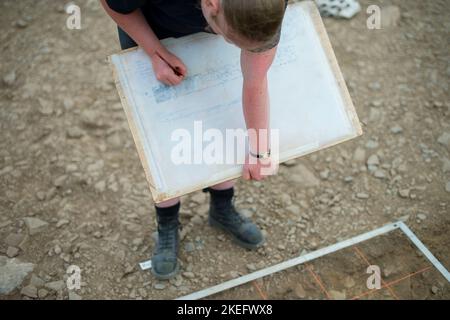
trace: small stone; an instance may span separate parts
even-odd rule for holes
[[[353,156],[353,160],[357,162],[362,163],[364,162],[366,157],[366,152],[364,148],[358,147],[354,152]]]
[[[55,245],[55,248],[54,246],[53,250],[56,255],[58,255],[62,253],[62,250],[60,246],[59,245]]]
[[[138,246],[138,247],[142,245],[144,243],[144,239],[142,238],[137,238],[133,239],[132,243],[134,246]]]
[[[81,117],[83,125],[88,128],[91,129],[95,129],[103,128],[107,127],[100,113],[94,110],[89,110],[84,111]]]
[[[8,257],[12,258],[16,257],[19,253],[19,249],[18,248],[9,246],[6,253]]]
[[[254,212],[251,210],[244,208],[242,209],[240,209],[240,213],[246,218],[250,218],[249,219],[253,217]]]
[[[410,192],[410,190],[408,189],[400,189],[398,192],[399,196],[402,198],[409,198]]]
[[[308,252],[306,249],[302,249],[301,253],[300,251],[300,256],[303,256],[309,253]]]
[[[377,178],[382,179],[386,178],[387,176],[384,170],[379,169],[374,172],[374,176]]]
[[[249,271],[252,272],[256,270],[256,268],[255,264],[251,263],[249,264],[246,265],[246,266]]]
[[[297,183],[299,187],[306,187],[304,188],[312,187],[316,187],[320,185],[320,180],[315,177],[314,173],[310,171],[307,167],[301,164],[298,164],[298,165],[289,169],[291,174],[288,175],[288,179],[295,183]]]
[[[450,193],[450,182],[449,180],[446,184],[445,190],[447,190],[445,191]]]
[[[45,196],[47,200],[51,200],[56,194],[56,189],[55,187],[51,187],[46,193],[46,196]]]
[[[23,20],[24,19],[20,19],[16,21],[14,25],[19,28],[26,28],[28,25],[27,21]]]
[[[0,223],[0,229],[4,228],[10,225],[11,223],[12,225],[12,221],[8,220],[5,221]]]
[[[63,105],[65,109],[69,110],[69,109],[73,108],[73,107],[75,104],[73,100],[69,97],[65,97],[63,101]]]
[[[66,173],[75,172],[78,168],[79,167],[75,164],[68,164],[65,169]]]
[[[24,242],[25,238],[25,235],[22,234],[12,233],[5,238],[4,242],[8,245],[14,247],[20,247],[20,245]]]
[[[374,149],[378,147],[379,145],[377,141],[373,140],[369,140],[366,144],[366,147],[369,149]]]
[[[351,176],[347,176],[345,177],[344,178],[344,182],[349,183],[353,181],[353,177]]]
[[[95,161],[95,162],[88,165],[86,169],[89,172],[96,172],[101,171],[104,167],[104,161],[100,159],[101,160]]]
[[[285,193],[282,193],[280,196],[281,204],[282,202],[283,206],[287,206],[291,204],[292,202],[292,200],[289,194]]]
[[[396,134],[398,134],[402,132],[403,131],[402,127],[401,127],[397,125],[394,126],[390,128],[391,133]]]
[[[293,291],[295,295],[297,298],[304,299],[306,297],[306,293],[304,288],[299,282],[295,287]]]
[[[192,279],[196,276],[195,275],[193,272],[185,271],[187,272],[183,272],[182,275],[187,278]]]
[[[65,183],[67,179],[68,176],[66,175],[62,175],[58,177],[53,181],[54,186],[57,187],[62,187]]]
[[[195,194],[191,197],[191,200],[199,204],[201,204],[205,202],[206,200],[206,196],[204,192],[199,192]]]
[[[195,245],[191,242],[187,242],[189,243],[186,243],[184,247],[186,252],[188,252],[189,253],[194,251],[195,249]]]
[[[43,280],[39,277],[34,274],[33,274],[30,280],[29,284],[35,286],[37,288],[43,287],[45,284],[44,280]]]
[[[11,86],[15,83],[16,79],[16,74],[14,70],[10,72],[3,77],[3,83],[7,86]]]
[[[43,289],[39,289],[38,292],[38,296],[41,300],[42,299],[48,296],[49,292],[48,290],[41,288]]]
[[[33,271],[35,265],[31,263],[26,263],[22,262],[15,258],[10,259],[5,256],[0,256],[0,294],[8,294],[20,286],[23,281],[27,275]]]
[[[38,191],[36,194],[36,198],[40,201],[46,200],[45,199],[45,192],[41,191]]]
[[[329,293],[331,297],[335,300],[345,300],[346,298],[346,293],[344,291],[330,290]]]
[[[28,233],[31,235],[34,235],[43,231],[48,227],[48,223],[42,220],[37,218],[28,217],[23,219],[28,229]]]
[[[424,220],[428,217],[424,214],[422,213],[418,213],[420,214],[417,214],[417,218],[419,218],[420,220]]]
[[[301,214],[301,210],[299,206],[297,205],[291,205],[286,208],[286,210],[290,213],[294,215],[299,215]]]
[[[84,133],[84,131],[78,127],[71,127],[67,129],[66,133],[67,137],[73,139],[77,139],[83,137]]]
[[[103,180],[99,181],[94,185],[95,190],[100,193],[103,193],[105,191],[106,187],[106,182]]]
[[[349,276],[347,276],[346,278],[345,276],[344,282],[344,286],[347,288],[352,288],[355,284],[355,282],[353,278]]]
[[[370,89],[374,91],[380,90],[381,89],[381,85],[380,83],[376,81],[377,82],[372,82],[368,85],[369,89]]]
[[[324,170],[319,173],[320,177],[324,180],[328,179],[330,171],[331,170],[326,169]]]
[[[293,160],[289,160],[282,163],[284,166],[289,167],[295,166],[297,162],[296,159],[291,159]]]
[[[39,112],[43,115],[48,116],[52,114],[53,112],[53,108],[50,101],[40,98],[38,98],[39,103],[40,105]]]
[[[34,235],[43,231],[48,227],[48,223],[44,221],[37,218],[29,217],[27,217],[23,219],[25,223],[26,224],[30,235]]]
[[[268,233],[267,230],[263,229],[262,228],[261,233],[264,238],[267,238],[268,237]]]
[[[431,291],[433,294],[437,294],[439,292],[439,288],[437,286],[433,286],[431,287]]]
[[[153,287],[158,290],[164,290],[166,287],[166,285],[162,283],[155,283]]]
[[[21,293],[23,295],[32,298],[37,298],[38,296],[37,288],[31,285],[29,285],[22,288]]]
[[[139,295],[144,298],[147,298],[148,295],[146,290],[143,288],[139,288],[138,291]]]
[[[62,219],[58,221],[56,225],[57,228],[61,228],[61,227],[66,225],[70,223],[71,222],[67,219]]]
[[[193,224],[197,225],[201,225],[202,223],[202,217],[201,219],[200,215],[196,214],[198,215],[196,215],[190,220]]]
[[[189,227],[190,226],[184,226],[180,232],[180,240],[183,240],[191,230]]]
[[[381,109],[372,108],[371,110],[370,108],[369,118],[369,122],[379,122],[382,114]]]
[[[382,271],[384,275],[384,277],[388,277],[397,272],[396,266],[392,265],[388,265],[382,269],[384,271]]]
[[[442,171],[445,173],[450,172],[450,159],[446,158],[444,158],[443,161]]]
[[[437,140],[438,142],[439,143],[447,147],[449,147],[450,143],[450,133],[448,132],[443,133]]]
[[[382,106],[383,105],[383,101],[379,100],[373,100],[375,101],[371,101],[370,104],[371,107],[375,107],[377,108]]]
[[[69,300],[82,300],[82,297],[74,292],[73,291],[69,291],[68,296]]]
[[[45,284],[45,286],[47,289],[56,291],[60,291],[65,288],[65,284],[63,280],[60,280],[51,282]]]
[[[377,166],[380,164],[380,161],[377,155],[375,154],[372,155],[368,158],[367,163],[368,166],[372,165]]]
[[[3,167],[0,171],[0,175],[3,175],[11,172],[15,169],[14,168],[13,166],[5,166],[7,167]]]
[[[369,195],[365,193],[359,192],[361,193],[357,193],[356,196],[358,199],[368,199],[369,197]]]

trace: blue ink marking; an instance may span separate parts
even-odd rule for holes
[[[174,92],[173,88],[164,84],[160,84],[160,85],[153,87],[152,90],[157,103],[161,103],[171,99],[174,97]]]

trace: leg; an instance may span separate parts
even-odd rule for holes
[[[177,204],[181,200],[177,197],[172,199],[171,199],[158,203],[155,204],[156,207],[161,208],[165,208],[173,206]]]
[[[237,243],[243,247],[249,249],[256,249],[264,243],[264,238],[260,230],[257,225],[250,221],[250,219],[243,217],[235,208],[232,200],[234,195],[234,181],[230,180],[210,187],[204,190],[209,192],[211,196],[210,202],[209,221],[210,225],[218,228],[230,234]]]
[[[152,258],[152,267],[151,272],[159,279],[169,279],[175,276],[179,270],[179,265],[177,257],[179,248],[179,235],[178,231],[179,227],[179,222],[178,218],[179,214],[180,204],[179,198],[175,198],[159,203],[155,204],[156,213],[158,225],[158,240]]]
[[[235,184],[235,180],[229,180],[212,186],[210,188],[214,189],[215,190],[223,190],[233,188]]]

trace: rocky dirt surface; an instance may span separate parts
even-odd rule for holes
[[[208,197],[200,191],[182,198],[181,274],[171,281],[156,281],[148,271],[141,271],[136,263],[149,259],[154,245],[155,213],[143,171],[112,78],[106,57],[119,50],[115,26],[96,1],[75,1],[81,8],[82,30],[66,29],[67,15],[60,1],[0,1],[1,50],[0,71],[0,277],[3,282],[0,299],[151,299],[174,298],[224,281],[334,243],[399,219],[406,222],[445,266],[450,269],[449,203],[450,197],[450,141],[449,56],[450,4],[447,0],[375,1],[383,8],[383,30],[369,30],[366,26],[368,0],[361,1],[364,10],[352,20],[325,19],[325,24],[364,129],[362,137],[282,165],[278,175],[261,182],[238,182],[236,205],[263,228],[268,240],[266,245],[254,253],[235,246],[229,238],[207,226]],[[362,275],[335,259],[313,265],[335,293],[331,298],[348,298],[356,294]],[[277,276],[287,286],[269,295],[278,298],[328,298],[316,290],[309,290],[303,271],[296,279],[290,270]],[[398,296],[406,298],[450,298],[447,282],[437,276],[426,282],[425,293],[416,293],[417,285],[402,285]],[[67,268],[71,265],[79,266],[81,273],[81,290],[67,291]],[[385,256],[404,239],[394,240],[368,249],[382,250],[372,258],[384,266]],[[396,255],[403,263],[390,265],[398,276],[408,273],[409,249]],[[332,281],[345,278],[345,289]],[[289,289],[293,281],[305,287]],[[378,298],[390,298],[381,293]]]

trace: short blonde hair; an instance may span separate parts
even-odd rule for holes
[[[285,11],[286,4],[286,0],[221,0],[221,5],[223,9],[226,21],[233,31],[249,40],[260,42],[267,42],[279,37],[281,26]]]

